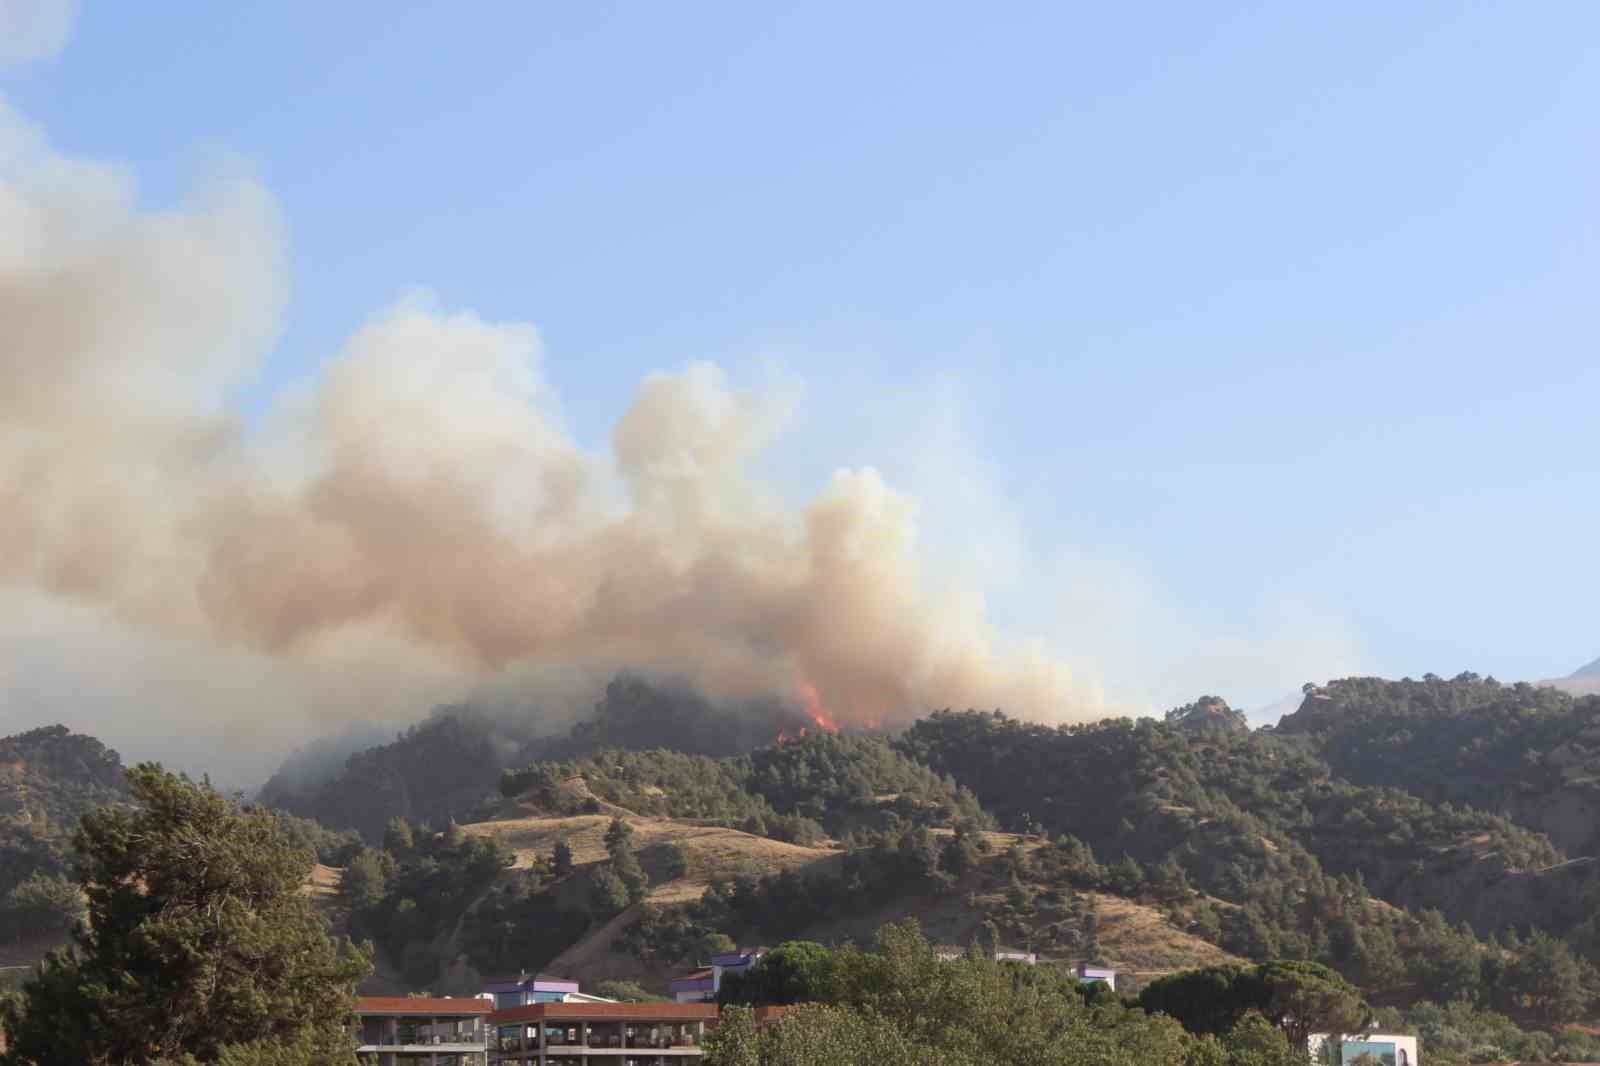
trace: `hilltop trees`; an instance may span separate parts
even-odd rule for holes
[[[386,848],[363,851],[352,860],[341,883],[340,898],[349,908],[351,927],[358,935],[372,938],[415,986],[425,986],[434,980],[441,962],[436,943],[440,930],[451,928],[514,861],[514,855],[494,836],[444,831],[413,830],[403,819],[395,819],[386,833]]]
[[[1190,1032],[1221,1035],[1234,1029],[1247,1014],[1255,1012],[1277,1020],[1292,1047],[1303,1047],[1312,1032],[1342,1033],[1359,1030],[1369,1013],[1358,990],[1328,968],[1310,962],[1276,961],[1250,967],[1230,965],[1199,968],[1159,978],[1144,989],[1138,1003],[1148,1011],[1176,1017]]]
[[[0,937],[19,938],[39,933],[60,934],[82,910],[81,902],[74,902],[75,890],[61,890],[70,864],[69,835],[79,815],[95,806],[125,799],[126,788],[119,756],[92,737],[72,733],[64,726],[54,725],[0,738]]]
[[[50,956],[4,1011],[5,1066],[148,1064],[183,1061],[331,1064],[354,1061],[345,1028],[355,985],[370,969],[370,960],[358,950],[336,944],[300,890],[311,870],[312,855],[291,843],[271,810],[241,807],[209,787],[144,763],[127,772],[133,807],[104,807],[85,815],[73,839],[81,858],[75,876],[88,901],[88,922],[71,950]]]
[[[76,886],[62,875],[36,872],[11,890],[0,903],[0,934],[12,938],[41,933],[59,934],[69,930],[85,913],[83,898]]]
[[[1447,980],[1463,994],[1476,995],[1479,936],[1498,931],[1504,922],[1566,928],[1578,897],[1572,892],[1560,914],[1525,893],[1523,915],[1507,915],[1463,890],[1463,878],[1441,875],[1452,863],[1475,862],[1489,876],[1501,871],[1539,869],[1561,858],[1548,839],[1495,814],[1430,802],[1390,787],[1350,785],[1334,776],[1314,737],[1117,720],[1056,728],[1023,722],[996,712],[937,713],[915,723],[897,743],[902,751],[972,789],[1008,830],[1042,824],[1049,832],[1077,834],[1031,852],[1032,859],[1076,885],[1161,902],[1176,911],[1196,910],[1204,920],[1193,927],[1231,952],[1253,959],[1308,958],[1394,986],[1403,980],[1433,982],[1422,970],[1452,968]],[[1477,930],[1455,925],[1424,934],[1443,950],[1420,952],[1414,935],[1404,954],[1416,972],[1400,973],[1392,949],[1414,920],[1375,903],[1373,897],[1414,910],[1437,905],[1456,923],[1470,917]],[[1196,891],[1237,906],[1205,912]],[[1093,855],[1118,859],[1102,869]]]

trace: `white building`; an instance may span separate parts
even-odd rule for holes
[[[1327,1066],[1349,1066],[1363,1055],[1370,1055],[1385,1066],[1420,1066],[1418,1038],[1413,1035],[1369,1034],[1342,1035],[1334,1038],[1327,1034],[1314,1034],[1309,1037],[1308,1046],[1313,1062]]]
[[[1116,988],[1116,970],[1107,968],[1092,967],[1085,964],[1079,964],[1074,971],[1079,981],[1083,983],[1100,982],[1106,984],[1113,992]]]

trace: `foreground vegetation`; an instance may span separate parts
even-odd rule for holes
[[[880,1066],[1023,1064],[1053,1066],[1284,1066],[1305,1060],[1291,1050],[1299,1032],[1359,1022],[1363,1007],[1355,990],[1327,971],[1305,965],[1280,967],[1259,981],[1263,993],[1230,1013],[1226,1023],[1209,1029],[1187,1028],[1183,1019],[1123,1003],[1100,985],[1081,985],[1061,969],[995,962],[977,954],[944,962],[913,923],[882,928],[872,952],[792,942],[773,951],[747,982],[732,982],[725,994],[724,1020],[708,1041],[708,1066],[787,1066],[810,1063],[870,1063]],[[765,1026],[739,1004],[802,1003]],[[1291,1018],[1290,1030],[1268,1023],[1259,1007]]]
[[[371,969],[364,951],[336,943],[301,891],[314,859],[285,833],[273,811],[243,808],[211,789],[146,763],[127,771],[130,805],[105,806],[84,815],[72,839],[78,855],[74,879],[87,900],[88,918],[67,949],[51,954],[0,1012],[7,1047],[0,1060],[6,1066],[219,1064],[223,1066],[305,1066],[355,1062],[347,1030],[355,987]]]

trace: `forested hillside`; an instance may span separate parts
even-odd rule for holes
[[[1380,998],[1404,1003],[1427,991],[1510,1007],[1526,996],[1503,962],[1529,935],[1562,934],[1584,951],[1583,890],[1549,839],[1498,814],[1427,801],[1401,789],[1347,783],[1322,759],[1317,739],[1248,730],[1221,700],[1205,699],[1155,720],[1050,728],[982,712],[936,713],[897,738],[816,734],[721,758],[665,750],[602,750],[583,757],[541,760],[499,777],[500,798],[479,811],[510,822],[470,826],[471,833],[515,841],[533,832],[547,843],[509,875],[480,864],[479,902],[470,885],[452,887],[453,904],[423,923],[426,871],[474,867],[433,853],[437,832],[394,826],[346,892],[368,885],[367,914],[414,917],[382,921],[395,963],[419,980],[459,950],[471,966],[546,963],[591,932],[621,920],[620,949],[642,960],[689,963],[708,944],[810,935],[853,936],[858,915],[934,919],[959,939],[978,935],[1068,958],[1094,959],[1103,953],[1099,915],[1118,901],[1148,909],[1176,941],[1188,936],[1245,959],[1292,957],[1327,962]],[[664,839],[654,818],[682,826],[722,826],[804,846],[833,843],[839,861],[728,877],[704,872],[694,882],[689,853]],[[613,841],[575,864],[566,842],[586,811],[592,821],[618,816],[654,842],[637,855]],[[991,827],[1016,833],[997,846]],[[461,936],[440,941],[441,923]]]
[[[1405,999],[1432,988],[1493,1002],[1499,993],[1485,984],[1482,967],[1500,949],[1484,940],[1502,927],[1466,928],[1432,907],[1466,905],[1477,876],[1505,880],[1520,863],[1546,863],[1557,856],[1548,841],[1495,816],[1430,806],[1400,791],[1357,787],[1337,781],[1307,745],[1261,733],[1181,729],[1175,724],[1121,721],[1058,729],[1023,723],[992,713],[945,713],[918,722],[901,742],[908,751],[972,788],[1007,828],[1029,828],[1065,842],[1062,870],[1079,885],[1106,886],[1122,894],[1168,899],[1177,920],[1236,954],[1251,958],[1294,957],[1328,962],[1377,995]],[[1203,898],[1165,888],[1174,883],[1194,886]]]
[[[339,766],[298,755],[261,790],[260,801],[337,828],[352,828],[376,842],[391,817],[438,825],[451,818],[467,819],[493,791],[501,771],[537,761],[580,758],[606,748],[641,750],[667,748],[684,753],[720,756],[741,754],[770,743],[781,731],[796,734],[811,723],[796,710],[775,702],[717,705],[683,685],[620,677],[610,683],[590,715],[565,730],[553,731],[541,709],[493,710],[467,705],[443,707],[390,742],[353,753]]]
[[[1334,774],[1352,782],[1401,788],[1433,803],[1449,803],[1500,812],[1547,835],[1571,856],[1600,854],[1600,695],[1577,697],[1557,689],[1523,684],[1508,685],[1466,673],[1449,681],[1429,674],[1420,681],[1354,677],[1309,690],[1299,710],[1283,719],[1276,732],[1313,740]]]
[[[121,801],[127,792],[119,756],[92,737],[71,733],[65,726],[55,725],[0,739],[0,939],[60,936],[81,911],[81,903],[65,879],[69,858],[69,837],[79,817],[99,804]]]
[[[502,776],[501,791],[507,797],[526,797],[562,813],[578,810],[582,802],[561,788],[562,783],[580,777],[591,795],[637,813],[709,821],[784,840],[812,843],[827,835],[842,837],[852,829],[882,824],[887,817],[924,825],[965,823],[984,828],[992,823],[973,794],[904,754],[883,737],[813,733],[762,747],[745,755],[716,758],[661,749],[643,752],[614,749],[576,760],[540,762]]]
[[[778,733],[800,731],[779,707],[720,708],[682,689],[623,678],[610,685],[591,717],[558,736],[514,736],[531,728],[466,708],[444,709],[391,744],[358,753],[312,793],[263,797],[330,824],[356,827],[373,844],[397,815],[418,828],[497,817],[501,809],[554,817],[607,810],[736,829],[805,847],[836,839],[847,853],[930,852],[937,871],[942,846],[906,837],[910,831],[1005,829],[1044,842],[1038,863],[1011,863],[1024,891],[1097,891],[1163,906],[1177,927],[1243,957],[1291,956],[1321,960],[1395,996],[1422,982],[1480,986],[1479,976],[1440,976],[1441,959],[1475,973],[1500,936],[1552,933],[1587,955],[1598,948],[1592,866],[1542,833],[1582,794],[1596,704],[1551,691],[1466,677],[1394,683],[1359,678],[1308,691],[1304,706],[1278,728],[1252,731],[1223,700],[1208,696],[1155,720],[1117,720],[1059,729],[1018,721],[998,712],[940,712],[918,722],[899,738],[815,734],[772,744]],[[1083,939],[1075,925],[1050,933],[1017,911],[989,916],[1016,937],[1044,936],[1044,945],[1071,948]],[[807,903],[788,885],[791,915],[826,909],[832,890]]]
[[[936,712],[897,736],[802,733],[794,712],[777,706],[721,707],[679,689],[619,678],[587,719],[552,736],[470,707],[443,709],[392,742],[356,753],[324,781],[288,773],[263,792],[294,839],[345,871],[337,906],[352,932],[374,939],[394,987],[470,986],[470,974],[568,959],[653,981],[719,947],[805,935],[831,942],[862,937],[880,922],[915,916],[948,942],[1010,944],[1054,957],[1158,970],[1225,959],[1299,958],[1331,965],[1381,1004],[1455,999],[1552,1022],[1586,1010],[1600,948],[1598,864],[1587,861],[1592,826],[1573,814],[1589,802],[1600,701],[1468,676],[1395,682],[1355,678],[1308,690],[1303,706],[1276,728],[1253,730],[1222,700],[1209,696],[1157,719],[1048,728],[993,712]],[[87,805],[121,797],[118,759],[94,741],[52,728],[4,741],[9,883],[17,915],[67,903],[49,877],[63,870],[65,830]],[[1529,963],[1570,978],[1556,996]]]

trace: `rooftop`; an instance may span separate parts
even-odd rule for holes
[[[579,982],[571,978],[541,973],[535,974],[524,974],[493,976],[484,979],[485,985],[514,985],[518,986],[535,985],[556,985],[577,987]]]
[[[443,1016],[450,1015],[487,1015],[494,1009],[490,1000],[468,997],[358,997],[356,1013],[362,1015]]]
[[[488,1022],[492,1025],[539,1021],[665,1022],[714,1021],[719,1015],[715,1004],[692,1003],[541,1003],[503,1009],[489,1015]]]
[[[764,949],[752,949],[714,955],[711,960],[712,965],[726,967],[735,967],[746,964],[764,953]]]
[[[680,975],[674,979],[674,981],[708,979],[714,976],[714,971],[709,968],[693,971],[689,973]]]

